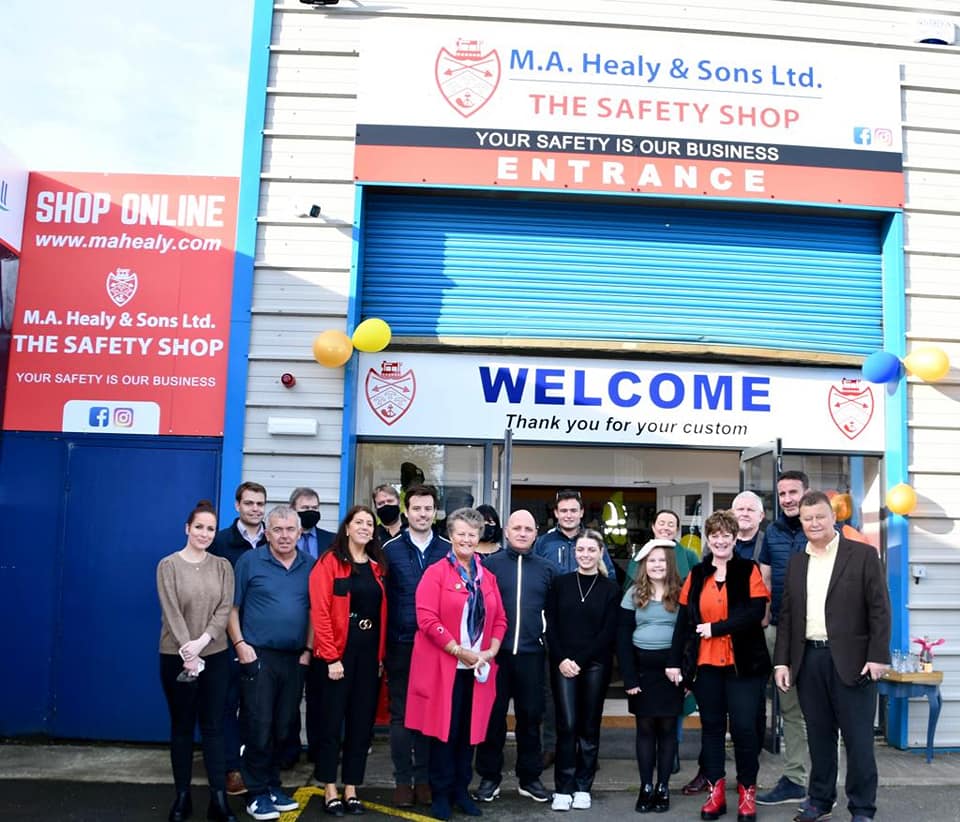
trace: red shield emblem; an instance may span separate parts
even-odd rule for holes
[[[828,403],[831,418],[836,426],[848,439],[853,440],[863,432],[872,418],[874,407],[874,398],[871,387],[861,388],[861,381],[857,379],[842,379],[840,386],[831,386],[828,395]]]
[[[383,361],[379,372],[373,368],[369,369],[365,383],[365,392],[368,403],[373,412],[387,425],[393,425],[408,411],[414,399],[416,390],[415,376],[411,369],[401,373],[400,362]]]
[[[457,42],[455,54],[442,47],[436,59],[435,76],[440,92],[449,105],[463,117],[468,118],[481,109],[489,100],[498,87],[501,73],[500,57],[495,49],[481,55],[480,41],[460,38]]]
[[[114,271],[109,272],[106,279],[106,288],[109,298],[119,307],[123,307],[132,299],[138,289],[138,278],[137,273],[129,269],[119,267]]]

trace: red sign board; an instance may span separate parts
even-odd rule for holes
[[[15,304],[3,428],[7,430],[64,431],[182,435],[221,435],[223,422],[238,185],[237,179],[155,175],[70,174],[31,174]]]

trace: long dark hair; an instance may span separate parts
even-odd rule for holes
[[[340,524],[330,548],[341,562],[349,564],[353,563],[349,550],[349,539],[346,532],[347,527],[358,513],[367,513],[372,519],[375,526],[377,521],[376,516],[370,507],[361,504],[351,507]],[[384,555],[374,527],[373,535],[364,547],[369,557],[385,568]]]

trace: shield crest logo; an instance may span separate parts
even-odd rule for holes
[[[138,287],[138,278],[137,273],[129,269],[119,267],[114,271],[109,272],[106,279],[106,288],[108,296],[119,307],[123,307],[133,299]]]
[[[828,394],[828,401],[830,416],[835,425],[848,439],[853,440],[865,430],[871,419],[874,411],[874,398],[871,386],[861,387],[860,379],[842,379],[840,385],[831,385]]]
[[[401,363],[397,361],[382,361],[379,372],[373,368],[368,369],[365,384],[365,393],[369,406],[376,416],[387,425],[392,425],[404,416],[412,405],[416,391],[416,382],[414,373],[411,368],[401,373]]]
[[[481,54],[481,40],[458,38],[453,54],[445,47],[439,50],[435,67],[435,75],[438,89],[448,104],[464,118],[468,118],[481,109],[490,99],[498,87],[501,74],[501,65],[498,53],[495,49]]]

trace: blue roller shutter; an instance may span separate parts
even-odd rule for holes
[[[638,202],[619,204],[405,193],[366,192],[362,249],[362,316],[378,316],[389,322],[396,336],[538,338],[556,340],[666,341],[711,346],[863,354],[881,348],[881,221],[857,218],[652,207]]]

